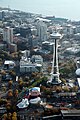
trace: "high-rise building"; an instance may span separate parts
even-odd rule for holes
[[[0,20],[3,20],[5,15],[5,12],[1,10],[0,13]]]
[[[12,43],[10,43],[8,47],[8,48],[11,53],[16,52],[17,52],[17,45]]]
[[[37,35],[39,36],[40,42],[42,42],[46,40],[47,40],[47,25],[42,21],[38,21],[37,24]]]
[[[0,11],[0,20],[2,20],[2,11]]]
[[[7,27],[3,29],[3,41],[6,41],[8,43],[13,43],[13,28]]]
[[[25,38],[27,37],[28,39],[31,35],[31,28],[29,27],[21,27],[20,30],[20,35]]]

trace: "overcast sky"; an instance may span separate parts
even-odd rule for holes
[[[80,20],[80,0],[0,0],[0,6],[6,7],[10,6],[10,8],[22,10],[29,12],[38,13],[40,13],[44,15],[54,15],[58,17],[63,17],[74,20]]]

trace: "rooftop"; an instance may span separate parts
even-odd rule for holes
[[[65,116],[80,116],[80,110],[61,110],[62,115]]]

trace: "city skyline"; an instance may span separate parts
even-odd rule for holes
[[[34,0],[34,2],[32,2],[32,0],[27,1],[25,0],[21,1],[23,0],[19,0],[15,1],[17,0],[12,1],[8,0],[4,1],[6,0],[0,0],[0,6],[3,7],[10,7],[12,9],[17,9],[22,10],[26,12],[37,13],[44,15],[53,15],[57,17],[62,17],[73,20],[80,20],[80,16],[79,14],[80,6],[79,8],[80,2],[80,0],[70,0],[72,1],[68,0]]]

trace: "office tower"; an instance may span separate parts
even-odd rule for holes
[[[11,43],[13,43],[13,28],[7,27],[3,29],[3,41],[5,41],[10,44]]]
[[[42,21],[38,21],[37,24],[37,34],[39,37],[39,39],[41,43],[46,40],[47,40],[47,25]]]
[[[27,37],[28,39],[31,35],[31,28],[29,27],[21,27],[20,30],[20,35],[25,38]]]

